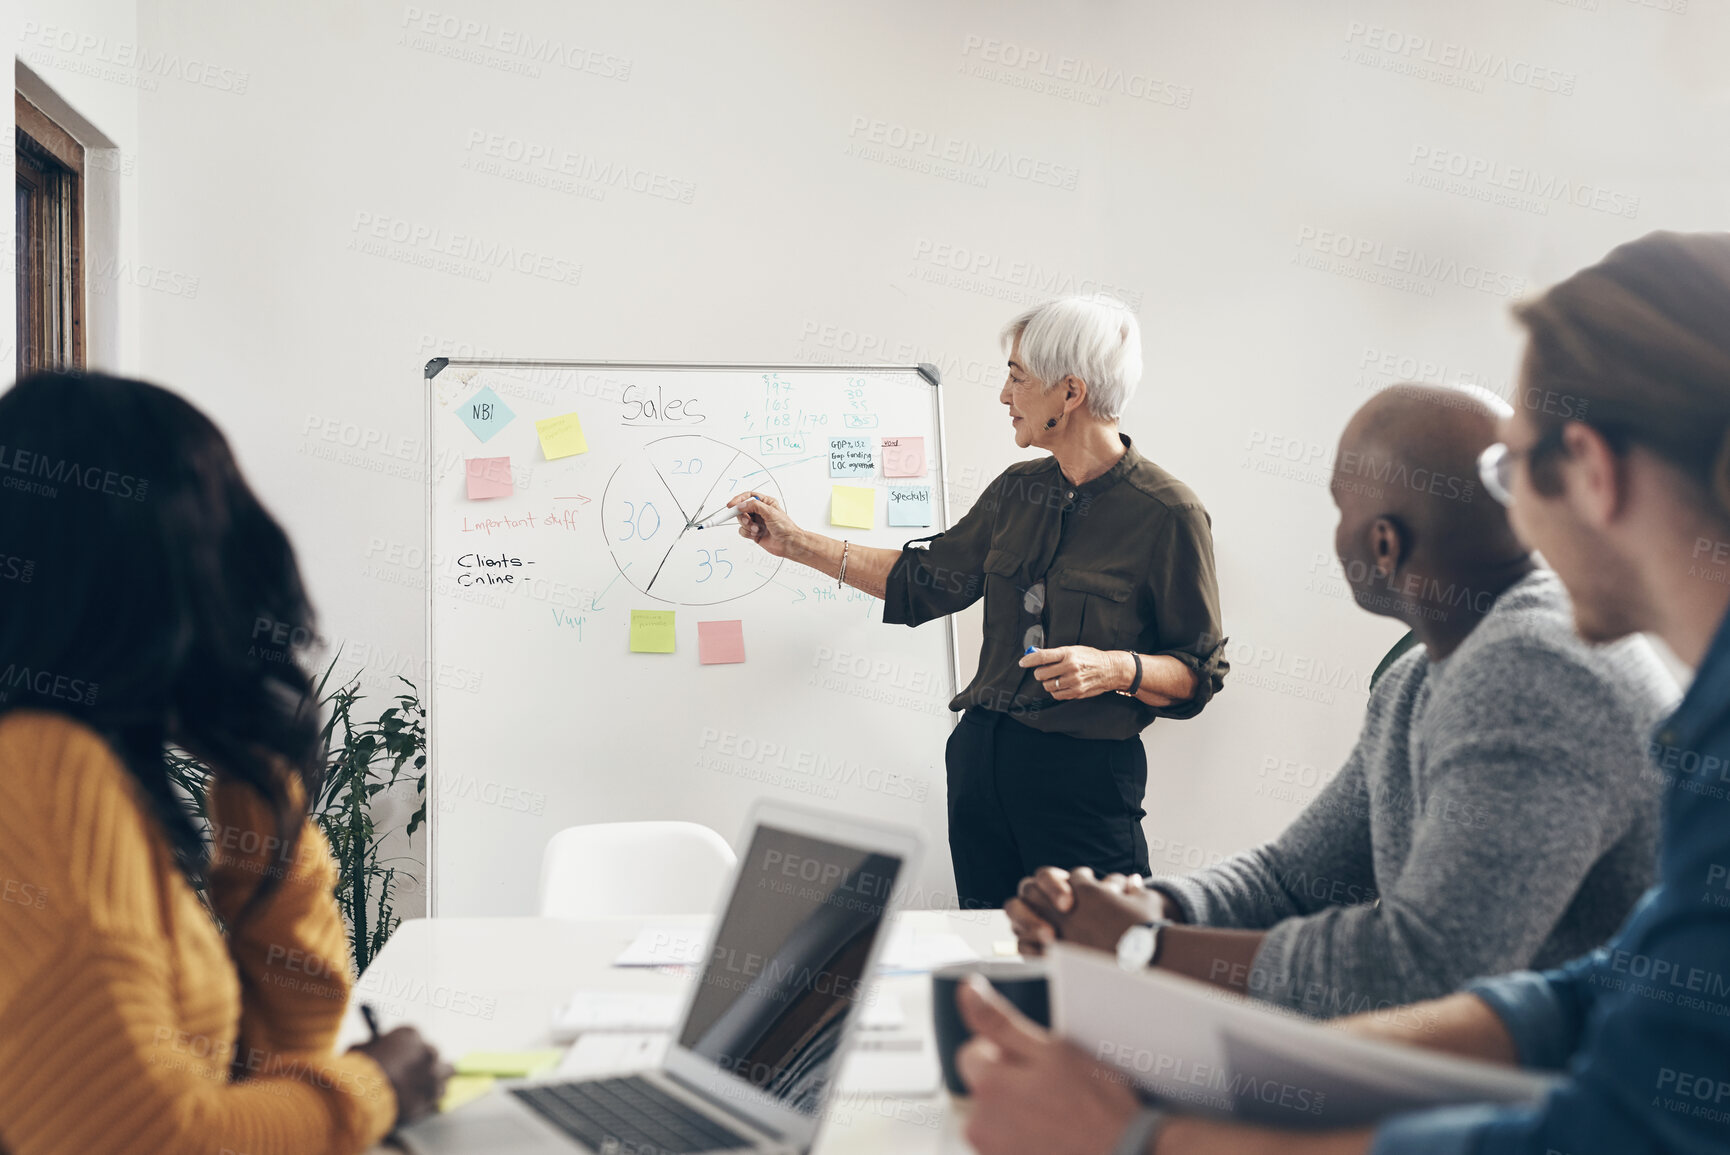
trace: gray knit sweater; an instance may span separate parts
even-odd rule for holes
[[[1361,736],[1343,768],[1279,839],[1205,870],[1156,882],[1199,925],[1269,930],[1251,973],[1253,996],[1320,1018],[1377,1009],[1448,994],[1475,977],[1556,965],[1601,945],[1622,922],[1655,873],[1658,779],[1644,771],[1647,730],[1677,701],[1677,685],[1641,638],[1590,648],[1574,634],[1568,597],[1554,574],[1540,570],[1509,587],[1454,653],[1437,663],[1419,646],[1390,667],[1371,695]]]

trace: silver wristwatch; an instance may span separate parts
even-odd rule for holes
[[[1137,972],[1152,966],[1157,962],[1162,932],[1170,924],[1170,920],[1159,919],[1129,927],[1119,938],[1116,949],[1118,963],[1124,971]]]

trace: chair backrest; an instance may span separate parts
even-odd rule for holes
[[[541,871],[539,912],[542,917],[580,918],[610,915],[650,916],[712,912],[724,888],[731,883],[737,856],[718,833],[700,824],[672,820],[581,825],[560,830],[547,843]]]

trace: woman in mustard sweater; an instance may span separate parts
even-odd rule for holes
[[[282,647],[253,645],[260,635],[312,639],[312,616],[288,539],[243,481],[223,436],[197,409],[169,392],[138,382],[86,374],[32,375],[0,397],[0,1150],[9,1155],[194,1152],[287,1155],[359,1152],[435,1104],[448,1070],[414,1030],[405,1027],[338,1056],[333,1045],[351,987],[346,935],[331,893],[336,871],[327,844],[305,810],[318,785],[320,724],[308,675]],[[172,743],[215,767],[208,845],[165,773],[164,748]]]

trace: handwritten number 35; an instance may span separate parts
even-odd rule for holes
[[[718,567],[725,566],[725,573],[722,575],[723,579],[730,577],[733,570],[733,564],[723,556],[726,552],[725,547],[713,551],[699,550],[698,570],[701,576],[696,579],[698,584],[702,584],[711,578]]]

